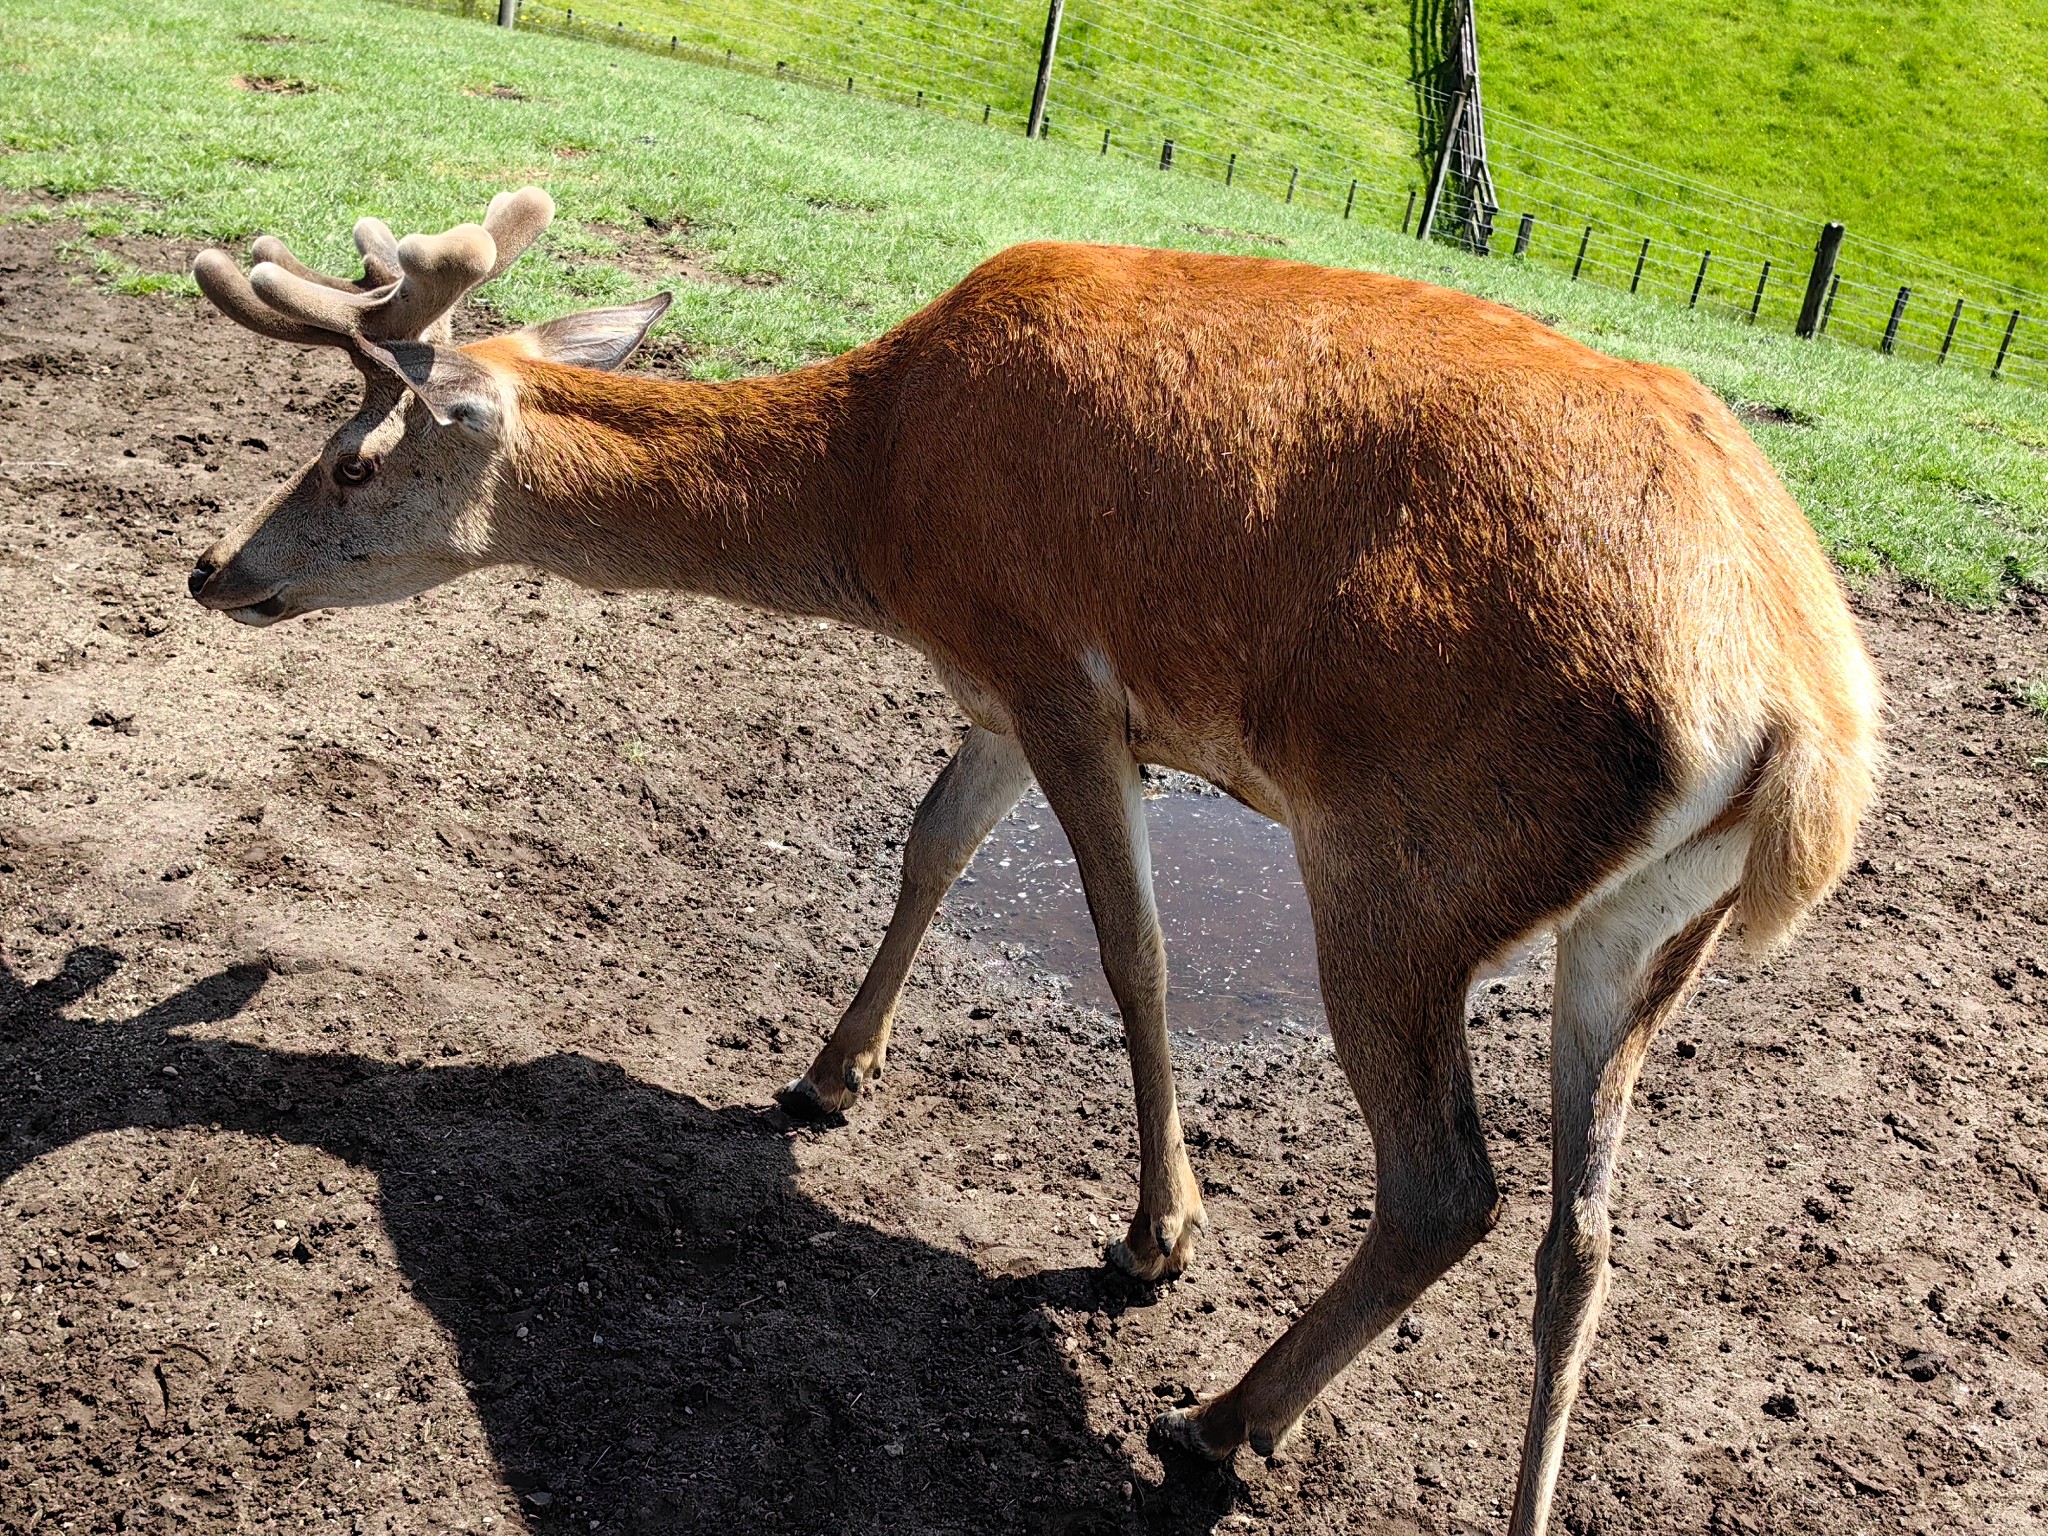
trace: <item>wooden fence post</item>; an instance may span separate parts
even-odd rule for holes
[[[1291,204],[1298,182],[1299,169],[1297,165],[1291,169],[1289,186],[1284,201]]]
[[[1064,0],[1050,0],[1039,63],[1027,124],[1027,138],[1043,138],[1046,103],[1063,13]]]
[[[1991,376],[1996,379],[2000,374],[2021,316],[2017,309],[2011,313]]]
[[[1893,354],[1900,324],[1910,298],[1910,287],[1902,286],[1898,292],[1881,341],[1881,352],[1886,355]]]
[[[1225,187],[1231,186],[1234,179],[1234,170],[1237,153],[1231,152],[1226,168]]]
[[[498,11],[498,26],[507,29],[516,29],[520,0],[499,0]]]
[[[1951,347],[1964,307],[1964,298],[1958,297],[1947,328],[1938,359],[1938,364],[1944,364]]]
[[[1588,224],[1585,228],[1572,272],[1572,281],[1577,281],[1587,254],[1593,229],[1592,225]]]
[[[1651,242],[1650,237],[1644,237],[1635,266],[1629,291],[1632,295],[1637,292]]]
[[[1163,140],[1159,169],[1163,171],[1170,170],[1173,164],[1174,146],[1174,141],[1169,138]]]
[[[1427,241],[1430,237],[1440,202],[1455,138],[1459,130],[1469,97],[1467,87],[1461,87],[1455,97],[1446,124],[1421,221],[1416,230],[1417,241]]]
[[[1802,338],[1812,338],[1819,333],[1822,308],[1834,277],[1840,248],[1844,234],[1844,225],[1837,220],[1824,224],[1816,244],[1813,263],[1794,334]]]
[[[1521,215],[1513,251],[1514,256],[1525,255],[1531,242],[1535,221],[1534,214],[1525,212]]]

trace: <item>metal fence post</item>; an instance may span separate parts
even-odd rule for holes
[[[1044,138],[1045,110],[1065,0],[1050,0],[1039,63],[1027,125],[1027,138]]]
[[[1757,319],[1763,294],[1772,268],[1771,260],[1767,259],[1763,262],[1749,317],[1753,325]]]
[[[1417,241],[1427,241],[1430,237],[1439,206],[1455,137],[1459,130],[1469,97],[1469,87],[1461,87],[1454,99],[1446,124],[1422,217],[1416,231]]]
[[[1160,171],[1168,171],[1172,168],[1174,153],[1174,141],[1169,138],[1162,141],[1162,152],[1159,167]]]
[[[2017,308],[2010,316],[1991,376],[1995,378],[1999,377],[2021,317]]]
[[[1711,254],[1711,250],[1703,250],[1700,264],[1692,290],[1688,308],[1696,308],[1708,270]]]
[[[1651,242],[1650,237],[1644,237],[1639,252],[1638,259],[1635,265],[1629,290],[1632,295],[1637,292]]]
[[[1840,248],[1844,234],[1844,225],[1839,221],[1824,223],[1816,245],[1813,263],[1794,334],[1802,338],[1812,338],[1818,334],[1823,305],[1835,273]]]
[[[1947,328],[1938,359],[1938,364],[1944,364],[1951,347],[1964,307],[1964,298],[1958,297]]]
[[[520,4],[520,0],[499,0],[498,11],[498,24],[502,29],[516,29]]]
[[[1413,217],[1418,193],[1411,187],[1408,194],[1408,198],[1401,227],[1401,233],[1405,235],[1409,232],[1409,228]]]
[[[1902,286],[1898,292],[1881,341],[1881,352],[1887,356],[1893,353],[1902,318],[1910,298],[1910,287]]]
[[[1351,182],[1343,214],[1343,219],[1348,220],[1351,216],[1357,188],[1357,182],[1354,178]]]
[[[1593,226],[1588,224],[1585,229],[1572,272],[1572,281],[1577,281],[1584,263],[1590,243],[1590,239],[1593,232]]]
[[[1284,201],[1291,204],[1298,184],[1299,166],[1294,166],[1291,171],[1288,189]]]

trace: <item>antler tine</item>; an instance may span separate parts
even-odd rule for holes
[[[410,235],[398,243],[397,254],[403,276],[396,290],[366,318],[364,334],[374,339],[388,340],[417,338],[452,311],[464,296],[490,276],[496,256],[496,245],[487,230],[475,224],[462,224],[438,236]]]
[[[312,326],[281,313],[263,301],[226,251],[210,249],[200,252],[193,262],[193,275],[203,292],[220,311],[246,328],[271,338],[302,345],[346,346],[348,338],[330,328]]]
[[[398,257],[398,242],[385,222],[378,218],[365,216],[354,227],[354,240],[364,262],[366,275],[374,286],[384,286],[399,281],[402,275]]]
[[[246,327],[275,338],[314,346],[421,339],[438,343],[450,339],[450,312],[474,287],[499,275],[538,238],[553,216],[553,201],[537,187],[495,196],[483,225],[463,224],[436,236],[414,234],[398,241],[384,221],[367,216],[357,222],[353,235],[366,272],[359,283],[337,278],[306,266],[275,236],[255,241],[256,265],[245,278],[225,251],[207,251],[194,262],[195,277],[216,306]]]
[[[482,225],[496,244],[496,259],[485,281],[495,279],[531,246],[552,220],[556,206],[547,193],[538,187],[529,186],[514,192],[494,195]]]
[[[265,235],[252,242],[252,253],[258,262],[270,262],[303,279],[328,288],[350,292],[361,291],[362,285],[312,269],[299,260],[279,237]]]
[[[277,263],[259,263],[248,276],[255,293],[274,310],[301,323],[375,341],[420,339],[472,288],[488,274],[496,251],[488,235],[477,225],[463,225],[440,236],[409,236],[395,245],[401,275],[397,283],[365,292],[335,289],[302,277]]]

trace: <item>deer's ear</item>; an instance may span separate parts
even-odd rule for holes
[[[550,362],[607,371],[617,369],[644,339],[649,329],[669,308],[673,295],[664,292],[637,304],[581,312],[527,328],[517,334],[535,356]]]
[[[489,368],[460,351],[420,341],[380,343],[358,340],[354,348],[372,367],[364,369],[374,384],[379,375],[392,378],[420,400],[440,426],[455,426],[478,437],[495,438],[503,418],[503,404],[499,382]]]

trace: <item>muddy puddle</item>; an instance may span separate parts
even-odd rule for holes
[[[1325,1029],[1309,913],[1287,829],[1219,794],[1169,793],[1148,799],[1146,808],[1155,886],[1168,953],[1170,1019],[1175,1030],[1213,1039],[1240,1040],[1276,1029]],[[1114,1001],[1100,968],[1096,942],[1070,845],[1041,793],[1034,788],[990,837],[947,900],[951,926],[994,948],[999,964],[1056,979],[1075,1000],[1115,1013]]]
[[[1175,1032],[1215,1041],[1238,1042],[1280,1032],[1326,1032],[1311,921],[1289,831],[1224,794],[1175,790],[1147,798],[1146,809],[1155,889],[1169,958],[1169,1020]],[[946,901],[949,925],[995,951],[991,967],[1044,978],[1076,1001],[1115,1014],[1071,847],[1042,794],[1035,787],[993,833]],[[1548,939],[1475,978],[1475,987],[1538,968],[1550,958]]]

